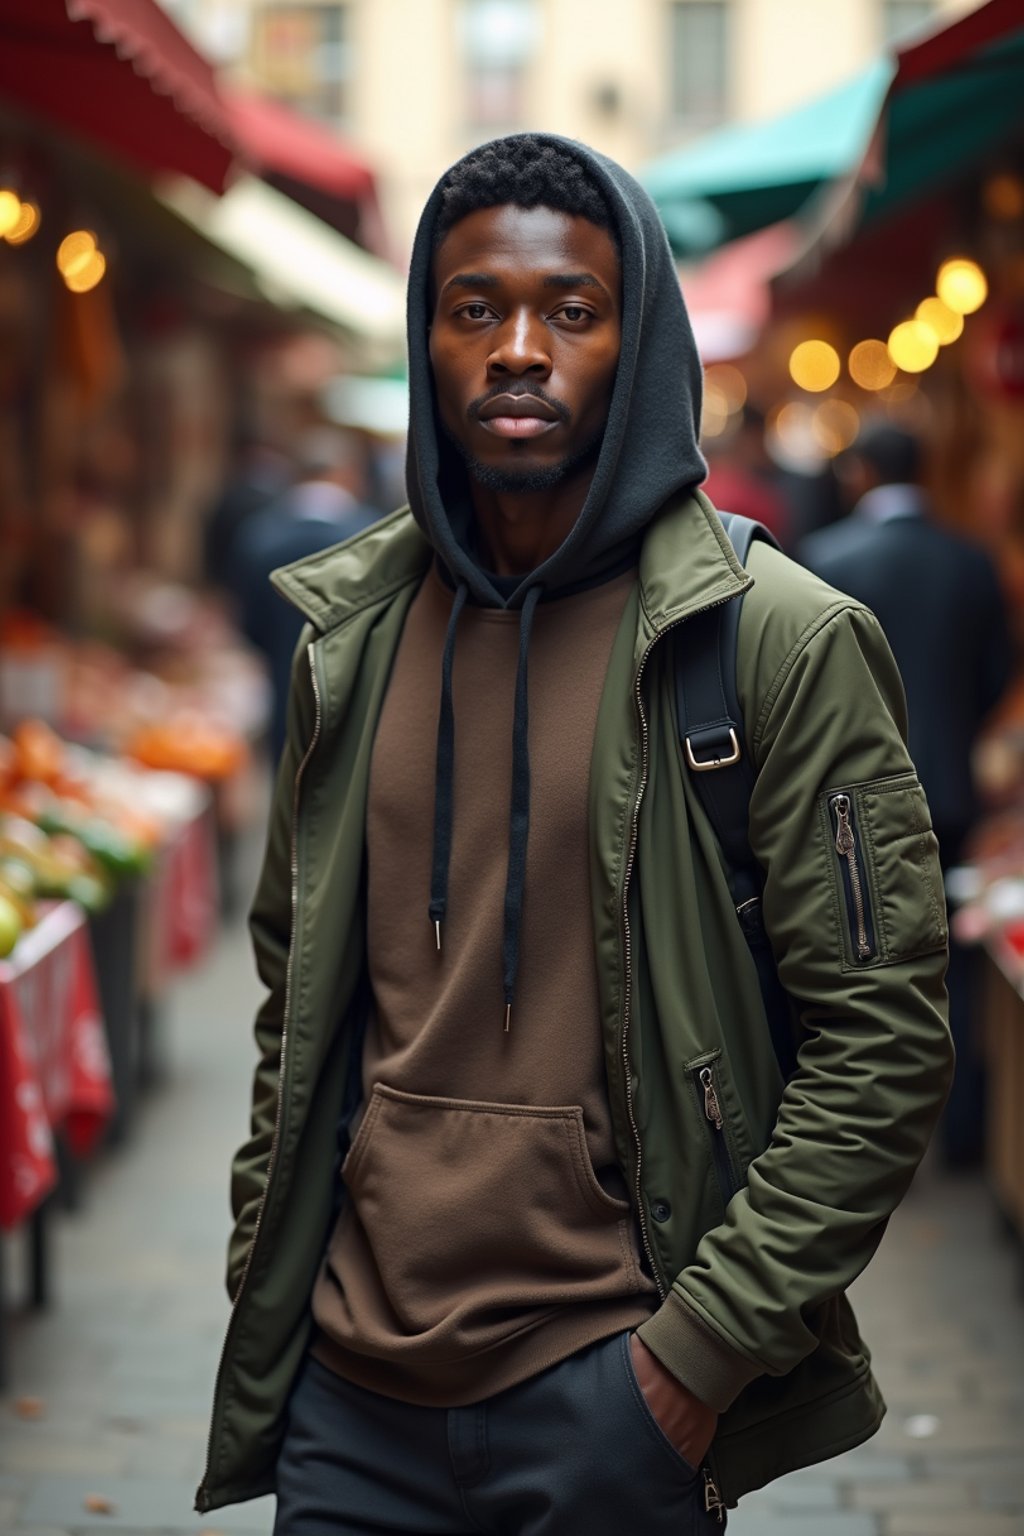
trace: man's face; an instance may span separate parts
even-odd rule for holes
[[[504,205],[469,213],[447,232],[435,253],[433,270],[435,299],[430,352],[442,425],[478,481],[494,490],[510,492],[550,489],[594,456],[604,432],[621,344],[620,261],[612,236],[587,219],[548,209]]]

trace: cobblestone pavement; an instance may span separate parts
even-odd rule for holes
[[[73,1536],[104,1529],[122,1536],[198,1536],[199,1532],[266,1536],[272,1520],[269,1499],[199,1518],[191,1513],[193,1491],[202,1469],[211,1381],[228,1312],[221,1281],[228,1158],[246,1126],[251,1015],[257,992],[243,930],[232,928],[203,972],[179,985],[173,999],[171,1083],[144,1105],[134,1143],[91,1172],[82,1211],[55,1223],[56,1303],[47,1316],[15,1316],[10,1344],[11,1381],[0,1399],[0,1536]],[[1024,1536],[1024,1302],[1018,1258],[999,1236],[985,1191],[975,1178],[947,1179],[926,1168],[892,1225],[877,1259],[853,1293],[891,1412],[873,1444],[820,1467],[786,1478],[748,1500],[729,1519],[732,1536]],[[9,1292],[16,1292],[23,1257],[14,1243],[7,1252]],[[39,1401],[41,1417],[24,1417],[27,1398]]]

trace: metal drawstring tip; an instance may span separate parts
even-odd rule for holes
[[[440,952],[442,947],[441,936],[441,919],[436,919],[435,924],[436,946],[437,952]]]
[[[511,1010],[511,1003],[506,1003],[504,1031],[506,1033],[510,1032]]]

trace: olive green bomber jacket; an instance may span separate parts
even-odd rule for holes
[[[944,1019],[945,918],[936,851],[925,803],[903,743],[904,706],[897,672],[873,617],[766,546],[755,545],[743,572],[707,500],[699,493],[665,509],[646,534],[637,583],[611,654],[591,768],[592,894],[613,1129],[649,1260],[664,1302],[642,1329],[645,1342],[682,1381],[722,1413],[709,1462],[726,1502],[784,1472],[853,1446],[874,1432],[884,1410],[843,1291],[868,1261],[922,1154],[947,1090],[953,1056]],[[251,1135],[234,1162],[229,1286],[235,1302],[218,1377],[201,1511],[272,1490],[288,1392],[310,1338],[309,1300],[335,1206],[337,1120],[350,1059],[348,1019],[365,963],[364,823],[371,748],[395,648],[431,552],[407,513],[397,513],[340,547],[280,572],[277,582],[311,621],[296,661],[289,727],[251,930],[267,997],[260,1013]],[[797,1017],[799,1066],[783,1089],[752,963],[733,908],[717,846],[679,755],[667,632],[746,587],[736,679],[758,777],[751,803],[751,845],[765,872],[764,919]]]

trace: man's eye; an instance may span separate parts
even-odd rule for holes
[[[590,318],[590,311],[585,306],[570,304],[563,306],[559,312],[562,318],[566,319],[571,323],[579,323]]]
[[[489,307],[482,303],[471,303],[464,306],[461,312],[471,320],[481,320],[487,317],[490,312]]]

